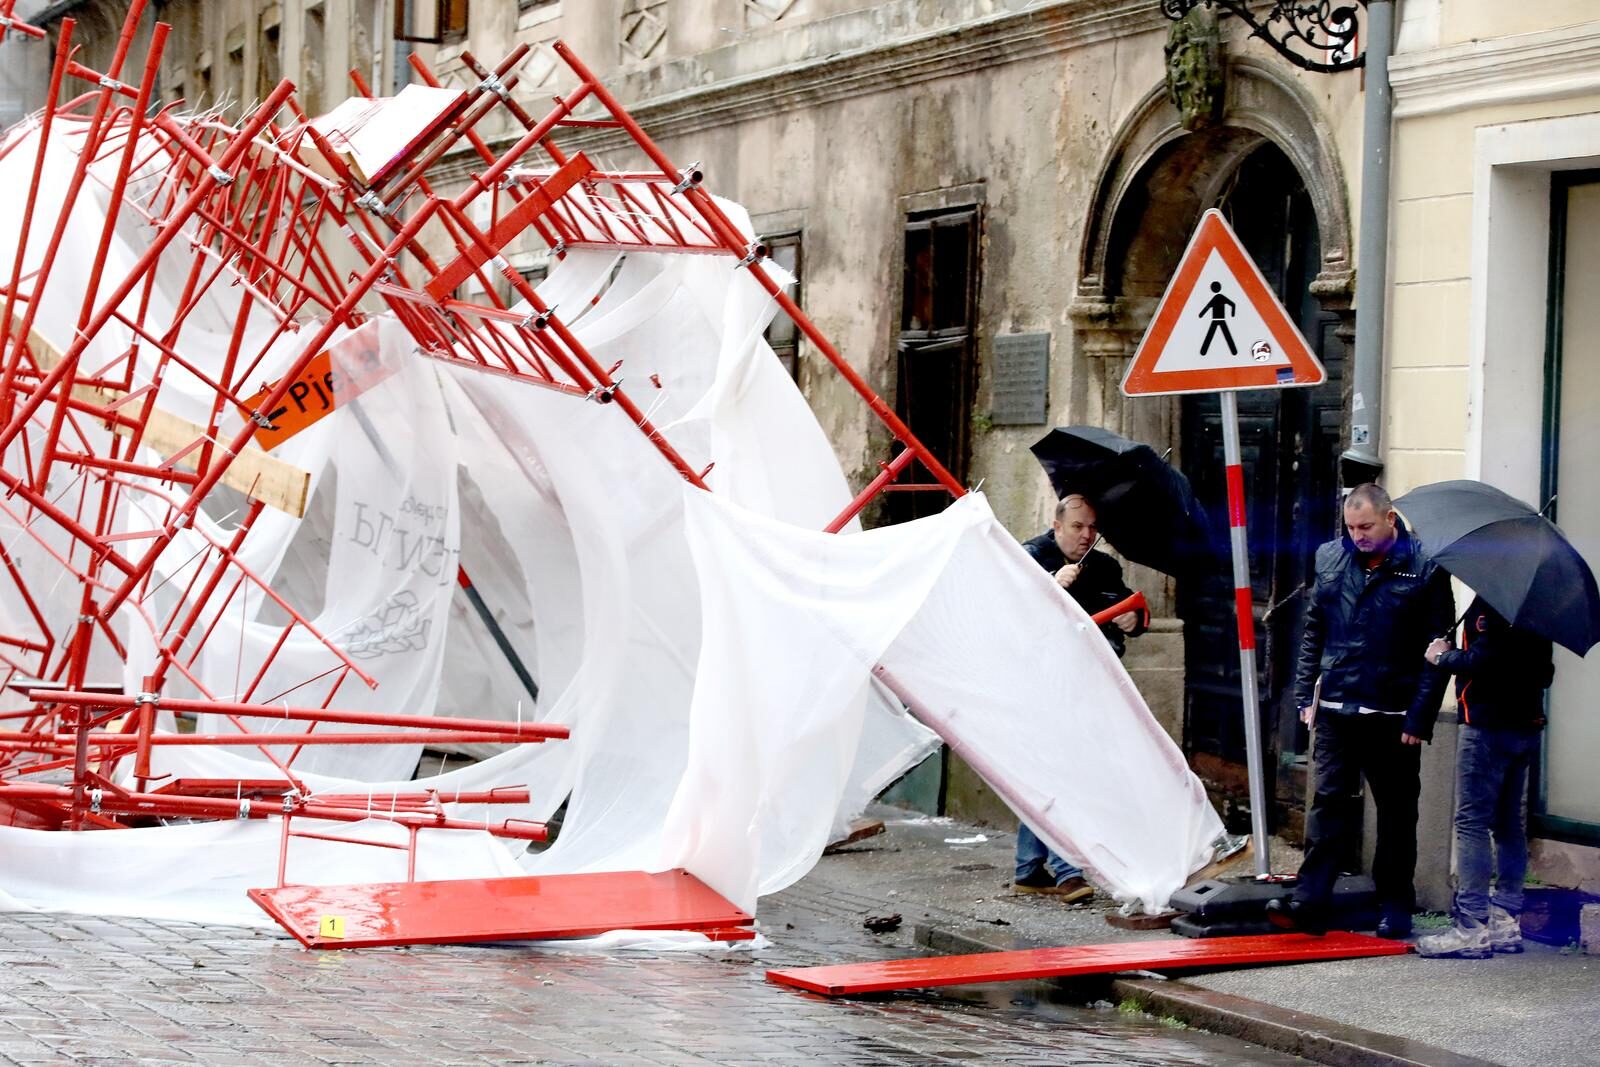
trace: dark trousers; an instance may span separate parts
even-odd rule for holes
[[[1523,884],[1528,864],[1525,809],[1529,771],[1541,745],[1541,732],[1483,728],[1463,724],[1458,740],[1458,795],[1455,822],[1457,857],[1457,912],[1481,923],[1489,919],[1491,873],[1496,877],[1492,903],[1517,916],[1523,907]]]
[[[1307,846],[1294,897],[1314,905],[1327,905],[1335,880],[1358,852],[1362,811],[1362,779],[1371,788],[1377,811],[1376,849],[1372,873],[1380,905],[1410,911],[1415,903],[1414,876],[1417,852],[1416,833],[1420,787],[1420,745],[1408,746],[1399,742],[1404,718],[1400,715],[1331,713],[1323,708],[1316,718],[1313,752],[1316,787],[1307,821]]]

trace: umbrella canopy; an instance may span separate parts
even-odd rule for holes
[[[1175,576],[1218,571],[1223,556],[1212,536],[1210,523],[1184,475],[1170,466],[1150,447],[1099,427],[1073,426],[1053,429],[1031,449],[1045,470],[1059,498],[1076,492],[1085,496],[1096,510],[1100,532],[1125,558]]]
[[[1600,640],[1600,592],[1593,571],[1556,525],[1523,502],[1485,483],[1468,480],[1453,480],[1421,486],[1394,501],[1417,536],[1425,553],[1451,574],[1465,582],[1508,621],[1583,655]]]

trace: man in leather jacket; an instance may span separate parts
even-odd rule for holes
[[[1090,551],[1098,540],[1097,514],[1084,496],[1072,493],[1058,501],[1051,528],[1022,546],[1091,616],[1133,595],[1123,580],[1119,563],[1106,553]],[[1024,823],[1018,829],[1014,886],[1018,892],[1042,893],[1061,897],[1067,904],[1088,899],[1094,895],[1081,870],[1050,850]],[[1132,611],[1119,614],[1100,628],[1119,657],[1124,654],[1126,637],[1142,634],[1147,626],[1142,613]]]
[[[1092,616],[1132,596],[1133,592],[1124,582],[1119,563],[1107,553],[1089,551],[1098,540],[1097,515],[1085,497],[1079,494],[1071,494],[1059,500],[1052,526],[1042,534],[1023,543],[1024,549]],[[1126,612],[1101,626],[1101,630],[1119,658],[1124,655],[1127,636],[1137,636],[1145,631],[1144,619],[1139,612]]]
[[[1396,939],[1410,935],[1413,908],[1421,742],[1430,741],[1446,681],[1445,673],[1422,658],[1431,641],[1453,628],[1454,609],[1448,576],[1425,557],[1381,487],[1370,483],[1353,488],[1343,505],[1345,535],[1318,548],[1296,680],[1296,697],[1303,721],[1315,725],[1313,752],[1316,787],[1307,820],[1307,847],[1292,901],[1272,901],[1267,914],[1276,924],[1317,931],[1325,928],[1333,884],[1359,840],[1362,778],[1371,789],[1377,811],[1377,840],[1372,872],[1381,912],[1378,934]]]

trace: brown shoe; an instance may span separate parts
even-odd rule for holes
[[[1033,876],[1025,880],[1013,882],[1014,892],[1059,896],[1066,904],[1091,899],[1095,890],[1081,877],[1071,877],[1058,884],[1046,882],[1044,878]]]
[[[1082,877],[1074,876],[1055,886],[1055,893],[1060,896],[1065,903],[1074,903],[1090,900],[1094,895],[1094,889]]]

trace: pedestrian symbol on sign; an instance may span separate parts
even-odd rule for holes
[[[1209,286],[1214,295],[1203,307],[1200,312],[1201,316],[1209,314],[1212,320],[1208,327],[1200,351],[1202,357],[1208,353],[1214,335],[1220,331],[1231,355],[1237,355],[1237,349],[1225,320],[1229,316],[1233,316],[1236,304],[1221,293],[1222,286],[1220,282],[1212,281]]]

